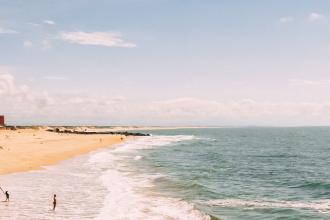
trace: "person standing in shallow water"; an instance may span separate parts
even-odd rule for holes
[[[6,200],[4,201],[9,202],[9,195],[8,191],[5,192]]]
[[[57,202],[56,199],[56,194],[54,194],[53,199],[53,209],[55,212]]]

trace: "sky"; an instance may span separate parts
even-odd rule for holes
[[[97,125],[171,125],[234,126],[307,126],[330,125],[330,1],[326,0],[190,0],[28,0],[0,0],[0,114],[6,115],[8,124]]]

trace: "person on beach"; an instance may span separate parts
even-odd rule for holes
[[[53,210],[55,211],[57,201],[56,200],[56,194],[54,194],[53,199]]]
[[[5,191],[6,200],[4,201],[9,202],[9,195],[8,191]]]

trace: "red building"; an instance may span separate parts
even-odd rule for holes
[[[2,115],[0,115],[0,126],[5,126],[5,117]]]

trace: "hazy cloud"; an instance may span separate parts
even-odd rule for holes
[[[315,22],[325,19],[325,16],[321,14],[314,12],[313,12],[309,14],[307,18],[309,22]]]
[[[298,79],[293,79],[289,80],[289,82],[291,85],[298,86],[315,86],[330,85],[330,80],[314,80]]]
[[[45,24],[51,25],[55,25],[56,23],[54,21],[50,20],[43,20],[42,22]]]
[[[284,24],[293,22],[294,20],[294,18],[290,16],[284,16],[286,17],[281,17],[279,20],[279,22]]]
[[[3,28],[5,27],[0,27],[0,34],[15,34],[20,33],[18,31],[11,29]]]
[[[196,123],[200,122],[205,123],[220,124],[224,121],[230,123],[239,121],[242,124],[256,124],[262,122],[265,124],[271,124],[281,121],[288,123],[310,122],[322,124],[330,122],[330,103],[284,102],[260,102],[250,99],[245,99],[228,102],[222,102],[211,100],[198,99],[190,97],[157,101],[129,100],[124,97],[118,96],[110,96],[106,95],[102,96],[90,94],[50,94],[46,91],[41,91],[33,89],[25,85],[21,85],[17,84],[13,75],[6,73],[1,74],[2,71],[0,67],[0,97],[1,101],[0,112],[9,116],[11,121],[31,121],[35,123],[78,122],[85,123],[88,121],[96,123],[113,124],[123,121],[127,122],[139,120],[140,122],[144,121],[155,124],[173,124],[183,122]],[[53,76],[49,76],[44,79],[55,80],[64,80],[65,78]]]
[[[65,41],[72,43],[84,45],[93,45],[109,47],[117,47],[128,48],[132,48],[136,47],[136,44],[127,42],[123,39],[121,34],[119,33],[103,32],[86,32],[79,31],[75,32],[64,32],[60,33],[60,38]]]
[[[37,27],[42,26],[38,23],[30,22],[26,23],[31,26]]]
[[[40,41],[41,49],[46,50],[52,48],[52,44],[51,41],[47,40],[42,40],[41,43]]]
[[[27,40],[26,39],[23,43],[23,47],[26,48],[32,48],[33,47],[33,43],[31,41]]]
[[[46,76],[44,77],[43,78],[43,79],[48,80],[58,80],[59,81],[68,80],[68,78],[63,76]]]

